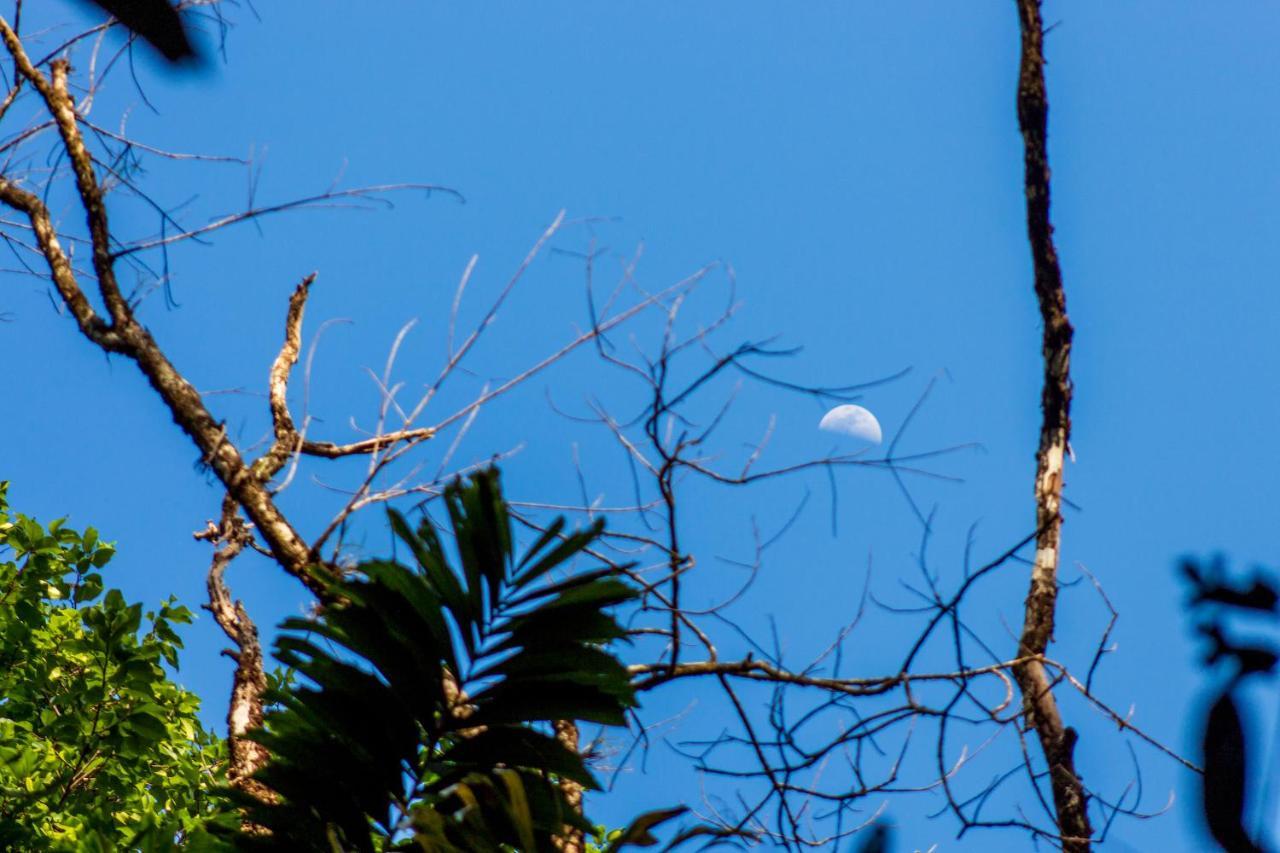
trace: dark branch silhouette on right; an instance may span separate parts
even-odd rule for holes
[[[1240,645],[1229,638],[1224,618],[1240,611],[1276,615],[1278,599],[1276,588],[1259,570],[1248,585],[1234,583],[1227,578],[1225,562],[1219,557],[1204,566],[1191,559],[1183,561],[1182,572],[1194,591],[1189,604],[1195,614],[1208,616],[1198,620],[1197,631],[1211,643],[1205,657],[1206,666],[1224,669],[1225,682],[1206,716],[1202,742],[1203,758],[1202,805],[1206,828],[1226,853],[1263,853],[1268,850],[1248,827],[1249,754],[1258,750],[1249,740],[1240,711],[1240,683],[1246,678],[1273,674],[1278,660],[1277,650],[1267,645]],[[1267,802],[1255,803],[1255,809],[1266,810]]]
[[[189,38],[180,13],[168,0],[92,0],[95,4],[117,19],[124,27],[143,39],[161,53],[168,62],[173,63],[196,60],[197,56]]]

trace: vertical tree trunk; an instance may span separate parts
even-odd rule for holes
[[[1034,490],[1037,510],[1036,548],[1018,655],[1029,659],[1015,671],[1022,694],[1025,719],[1037,735],[1047,762],[1061,844],[1067,853],[1081,853],[1090,849],[1092,832],[1087,812],[1087,796],[1074,764],[1075,730],[1065,726],[1041,658],[1053,636],[1061,539],[1061,503],[1064,467],[1070,433],[1071,378],[1069,369],[1073,330],[1067,314],[1064,288],[1050,221],[1050,173],[1047,151],[1048,102],[1044,75],[1043,28],[1039,0],[1016,0],[1020,17],[1021,58],[1017,100],[1018,119],[1024,142],[1025,184],[1028,235],[1034,268],[1034,284],[1043,323],[1043,360],[1042,419]]]
[[[221,523],[196,534],[196,538],[212,540],[218,544],[207,577],[208,609],[221,629],[235,647],[224,652],[236,662],[227,716],[228,732],[228,753],[227,780],[229,785],[261,801],[270,802],[273,796],[270,790],[252,777],[270,758],[265,747],[245,737],[246,732],[261,725],[263,717],[263,698],[267,685],[262,651],[256,626],[249,617],[242,603],[233,599],[224,579],[226,568],[243,550],[251,536],[230,495],[224,498]],[[263,830],[245,821],[241,829],[257,835]]]
[[[576,723],[571,720],[558,720],[553,724],[557,738],[564,746],[576,753],[579,747],[579,733]],[[563,835],[555,841],[560,853],[585,853],[585,839],[582,830],[568,829]],[[559,783],[568,805],[579,814],[582,814],[583,789],[581,785],[571,780],[563,779]]]

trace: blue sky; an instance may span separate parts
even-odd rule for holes
[[[330,187],[409,181],[449,185],[467,200],[399,193],[393,210],[303,212],[271,218],[172,253],[174,311],[156,296],[144,304],[145,321],[198,388],[263,390],[290,288],[308,271],[321,272],[307,315],[307,339],[331,319],[314,361],[310,406],[334,439],[350,437],[349,416],[367,426],[379,400],[363,369],[379,369],[400,326],[419,317],[398,365],[406,383],[428,382],[438,370],[452,290],[472,254],[480,256],[461,319],[474,321],[557,213],[612,220],[566,228],[532,267],[476,354],[477,378],[509,376],[585,325],[582,264],[569,254],[598,241],[603,281],[643,242],[640,282],[660,288],[712,261],[731,266],[742,307],[724,343],[774,336],[804,352],[770,368],[793,381],[821,384],[868,381],[911,368],[906,378],[868,391],[863,401],[893,434],[931,379],[937,384],[901,445],[904,453],[979,442],[930,466],[963,482],[912,481],[919,501],[938,512],[929,557],[945,584],[957,582],[971,524],[976,561],[999,553],[1033,529],[1031,486],[1039,417],[1039,330],[1024,236],[1020,142],[1013,110],[1018,27],[1013,3],[380,3],[374,8],[283,1],[232,10],[225,62],[192,79],[162,80],[145,58],[138,69],[155,114],[121,76],[94,114],[161,148],[253,157],[257,200],[271,203]],[[1275,563],[1273,490],[1276,475],[1278,258],[1280,11],[1269,5],[1086,1],[1046,5],[1054,216],[1075,337],[1074,465],[1068,468],[1064,577],[1089,568],[1121,614],[1098,691],[1159,740],[1187,753],[1200,675],[1173,567],[1178,556],[1225,550],[1236,564]],[[55,315],[40,284],[8,275],[0,349],[11,382],[0,432],[16,510],[96,526],[121,549],[110,578],[132,598],[202,601],[207,548],[189,537],[216,513],[219,491],[192,467],[196,456],[130,364],[104,358]],[[758,628],[770,614],[796,660],[824,644],[852,614],[867,575],[880,601],[911,603],[899,581],[918,579],[919,526],[884,472],[854,469],[840,473],[837,536],[825,477],[798,478],[750,495],[690,494],[689,538],[708,571],[694,592],[711,600],[735,579],[711,554],[735,555],[753,512],[769,531],[809,492],[805,512],[770,557],[742,612]],[[572,359],[482,414],[457,453],[463,463],[521,444],[507,466],[507,488],[518,499],[572,502],[579,493],[571,455],[578,444],[591,495],[624,502],[630,482],[606,435],[558,416],[546,401],[580,413],[590,392],[622,404],[639,399],[587,359]],[[1117,822],[1103,850],[1203,850],[1190,831],[1191,778],[1151,750],[1137,747],[1147,808],[1177,797],[1165,818]],[[723,441],[730,457],[778,417],[768,460],[778,464],[831,451],[814,403],[761,389],[744,395]],[[244,206],[250,180],[241,166],[154,163],[146,186],[193,221]],[[672,750],[660,745],[592,807],[606,821],[699,795],[699,782]],[[1134,775],[1121,738],[1089,710],[1067,702],[1086,780],[1115,796]],[[1024,839],[1003,832],[954,838],[954,823],[902,798],[889,805],[904,849],[1023,849]],[[181,679],[206,698],[208,719],[218,721],[229,674],[217,629],[204,617],[191,630]],[[1086,667],[1107,615],[1087,580],[1063,594],[1055,655]],[[230,579],[264,629],[301,606],[300,588],[267,563],[245,560]],[[1025,573],[1015,565],[982,589],[972,616],[997,643],[1019,620]],[[717,712],[684,686],[645,699],[671,742],[715,728]],[[877,617],[845,652],[850,669],[877,673],[914,622]],[[283,502],[312,534],[338,500],[309,476],[342,482],[349,469],[306,471]],[[264,430],[261,398],[226,394],[216,405],[247,444]],[[154,231],[154,219],[121,201],[115,221],[133,237]],[[727,280],[718,272],[686,315],[713,317]],[[363,547],[378,553],[386,535],[370,522]],[[66,2],[56,12],[87,22],[85,6]]]

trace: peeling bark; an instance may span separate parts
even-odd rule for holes
[[[107,351],[118,353],[134,361],[167,406],[175,423],[193,440],[206,462],[256,527],[281,566],[304,583],[316,596],[324,596],[324,585],[315,574],[316,560],[301,537],[276,506],[264,482],[251,473],[234,444],[226,440],[224,426],[208,411],[200,395],[167,358],[145,327],[139,323],[118,285],[103,190],[81,133],[73,99],[66,86],[70,65],[64,60],[53,60],[48,77],[31,63],[19,38],[7,21],[0,17],[0,35],[19,72],[38,91],[55,122],[76,181],[77,192],[86,216],[90,236],[93,271],[109,321],[98,315],[77,280],[42,199],[6,178],[0,178],[0,201],[28,216],[55,286],[87,338]]]
[[[573,720],[558,720],[553,723],[557,741],[576,754],[579,749],[579,729]],[[566,827],[566,831],[554,841],[556,848],[562,853],[585,853],[585,839],[583,831]],[[583,786],[571,779],[561,779],[559,783],[562,792],[569,806],[581,816],[583,808]]]
[[[221,525],[214,525],[196,538],[213,539],[219,543],[207,577],[208,609],[221,629],[235,645],[235,649],[223,652],[236,663],[227,717],[229,750],[227,778],[230,785],[260,800],[269,800],[273,794],[264,786],[251,776],[269,760],[266,748],[244,737],[249,730],[260,725],[263,719],[263,695],[267,686],[261,647],[256,626],[248,616],[242,602],[233,600],[224,578],[226,568],[244,549],[252,535],[237,511],[234,502],[227,498],[224,502]]]
[[[1025,186],[1028,236],[1034,268],[1034,285],[1043,324],[1043,360],[1042,417],[1034,492],[1037,516],[1036,549],[1017,656],[1028,659],[1015,669],[1027,725],[1036,732],[1048,766],[1058,829],[1064,851],[1079,853],[1090,850],[1092,831],[1087,812],[1088,797],[1074,764],[1075,730],[1065,726],[1042,659],[1054,632],[1061,539],[1061,506],[1065,459],[1070,435],[1070,406],[1073,391],[1069,368],[1073,330],[1067,314],[1065,293],[1050,220],[1050,173],[1047,150],[1048,101],[1044,75],[1043,28],[1039,0],[1016,0],[1020,17],[1021,58],[1016,110],[1024,143]]]

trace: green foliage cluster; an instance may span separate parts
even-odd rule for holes
[[[561,784],[568,779],[590,790],[598,785],[580,755],[555,738],[550,723],[559,719],[619,726],[636,700],[625,668],[608,648],[625,636],[609,610],[636,597],[614,570],[564,571],[599,537],[601,525],[570,533],[559,519],[518,558],[497,471],[489,470],[445,490],[451,545],[447,546],[428,518],[415,528],[393,511],[390,524],[412,561],[372,560],[330,587],[329,603],[318,620],[287,619],[275,653],[294,678],[271,677],[266,726],[252,734],[273,756],[257,777],[279,796],[268,804],[225,787],[226,744],[199,725],[197,699],[169,678],[183,644],[174,628],[191,621],[191,613],[171,599],[149,613],[105,587],[101,573],[115,552],[91,527],[80,533],[57,521],[46,526],[9,510],[5,483],[0,483],[0,850],[165,851],[295,850],[334,853],[400,850],[549,853],[567,824],[585,831],[592,851],[658,843],[651,829],[684,813],[682,808],[644,814],[626,829],[606,832],[570,807]],[[675,841],[705,833],[697,827]]]
[[[279,706],[255,736],[273,756],[258,778],[281,796],[270,806],[245,799],[252,823],[271,831],[270,840],[241,836],[239,846],[297,850],[549,851],[566,823],[592,833],[595,828],[568,806],[558,780],[572,780],[591,790],[598,785],[580,756],[560,743],[548,729],[552,720],[567,719],[619,726],[636,701],[625,668],[605,647],[625,634],[606,609],[634,598],[634,590],[606,569],[554,576],[596,539],[601,526],[567,535],[560,519],[518,559],[496,469],[448,487],[445,499],[458,567],[429,519],[413,529],[398,513],[390,512],[391,527],[412,558],[411,566],[389,560],[366,561],[355,576],[332,584],[332,601],[321,621],[287,620],[275,656],[296,671],[307,683],[271,697]],[[466,694],[466,714],[455,713],[450,680]]]
[[[102,542],[92,527],[80,533],[55,520],[47,526],[8,509],[6,483],[0,483],[0,850],[165,850],[202,833],[217,807],[209,795],[218,782],[225,755],[224,743],[201,727],[197,717],[199,699],[170,680],[163,664],[176,668],[182,643],[173,627],[191,621],[191,613],[171,599],[145,615],[141,604],[127,604],[118,590],[105,591],[101,572],[115,553],[112,545]]]

